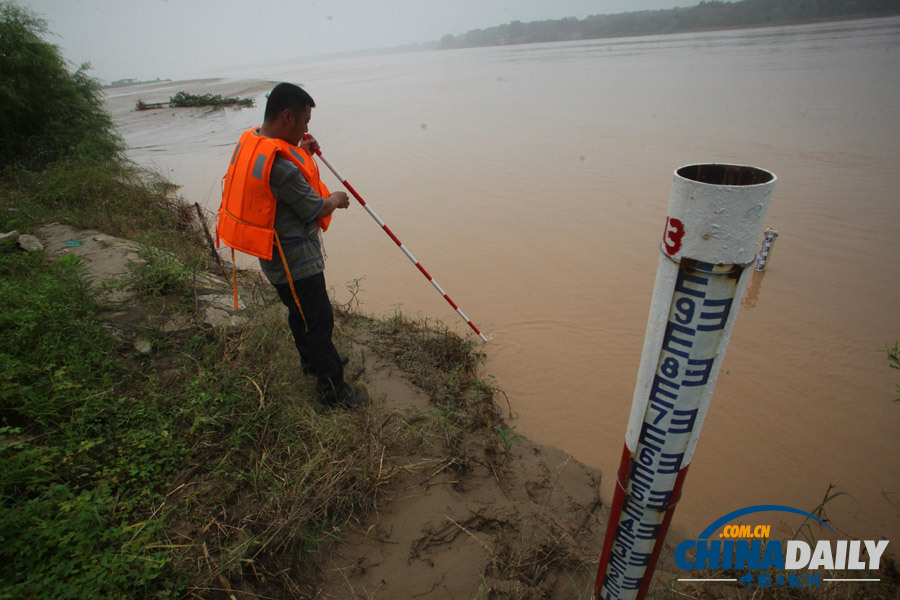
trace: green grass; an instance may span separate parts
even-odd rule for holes
[[[147,296],[157,296],[165,294],[173,294],[184,299],[192,295],[192,276],[193,270],[169,252],[164,251],[149,243],[143,242],[137,255],[142,261],[133,263],[129,275],[124,282],[136,293]]]
[[[9,303],[0,316],[0,363],[3,376],[0,385],[2,426],[0,430],[0,582],[0,597],[21,598],[117,597],[124,593],[140,593],[168,572],[170,560],[164,553],[150,547],[159,541],[160,522],[141,527],[146,507],[160,500],[167,474],[184,455],[183,444],[173,443],[174,419],[162,407],[132,394],[125,383],[130,367],[113,353],[113,342],[102,330],[97,319],[98,308],[90,296],[78,261],[70,258],[47,264],[38,256],[6,251],[0,257],[0,293]]]
[[[2,405],[0,409],[0,506],[0,598],[74,598],[177,597],[191,587],[218,584],[218,576],[244,578],[248,568],[260,580],[277,580],[297,560],[314,563],[319,553],[340,535],[341,527],[351,515],[367,512],[375,485],[378,443],[356,415],[322,410],[315,398],[314,383],[300,374],[279,307],[262,308],[247,326],[228,332],[198,327],[163,340],[150,357],[136,356],[106,333],[77,258],[49,262],[39,255],[7,250],[0,257],[0,290],[10,307],[0,315]]]
[[[496,408],[497,389],[477,374],[484,357],[475,341],[462,339],[441,324],[397,315],[382,321],[356,317],[358,279],[337,328],[345,340],[366,336],[375,350],[392,358],[431,399],[429,410],[372,421],[372,412],[325,411],[316,400],[314,380],[301,374],[281,307],[268,287],[247,289],[252,317],[239,328],[207,328],[195,314],[182,331],[154,332],[152,352],[144,356],[111,335],[100,320],[103,311],[78,259],[51,260],[40,253],[27,254],[0,244],[0,560],[0,599],[228,597],[224,590],[241,588],[258,597],[311,597],[315,594],[316,568],[351,524],[370,513],[384,481],[380,462],[386,451],[407,445],[435,448],[454,469],[479,461],[493,470],[492,448],[505,459],[517,437]],[[2,74],[0,124],[5,136],[0,159],[0,230],[33,233],[40,225],[55,221],[145,242],[141,253],[146,263],[135,268],[128,282],[142,294],[174,300],[161,305],[190,313],[195,305],[184,301],[196,273],[214,268],[192,208],[173,195],[176,186],[127,162],[85,65],[70,75],[57,48],[40,40],[46,24],[8,2],[0,2],[0,50]],[[493,564],[494,574],[537,581],[547,569],[577,567],[576,556],[556,551],[559,541],[548,537],[536,551],[514,539]],[[879,598],[898,597],[895,574]],[[695,597],[717,597],[700,590]]]
[[[88,164],[74,159],[60,162],[40,171],[8,168],[0,173],[0,230],[17,230],[23,233],[31,233],[38,224],[58,221],[79,228],[96,229],[108,234],[133,239],[151,236],[154,247],[176,252],[183,260],[195,256],[209,256],[202,233],[196,226],[196,218],[192,207],[172,194],[176,187],[155,175],[124,161],[107,164]]]

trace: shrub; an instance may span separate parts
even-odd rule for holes
[[[32,169],[40,169],[61,159],[75,158],[98,162],[106,162],[119,158],[123,147],[108,113],[104,110],[98,82],[87,75],[89,63],[83,64],[73,72],[69,71],[58,47],[44,40],[41,36],[48,33],[45,20],[10,2],[2,2],[0,6],[0,107],[0,129],[3,133],[4,143],[0,148],[0,170],[13,164]]]

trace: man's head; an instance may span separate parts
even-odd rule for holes
[[[264,116],[263,133],[268,136],[281,139],[297,146],[304,135],[308,132],[307,128],[315,102],[307,92],[298,86],[288,83],[280,83],[269,93]]]

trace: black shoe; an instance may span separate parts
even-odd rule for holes
[[[341,407],[349,409],[353,409],[361,406],[369,402],[369,397],[365,392],[352,390],[349,386],[346,386],[343,392],[338,395],[337,399],[330,398],[326,398],[322,401],[326,406],[335,407]]]
[[[315,375],[310,365],[306,362],[301,360],[301,365],[304,375]],[[340,355],[340,359],[342,366],[346,366],[349,362],[349,357],[344,355]]]

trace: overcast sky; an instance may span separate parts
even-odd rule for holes
[[[74,64],[90,61],[93,76],[108,81],[124,78],[152,79],[156,77],[178,79],[216,74],[216,69],[338,52],[439,40],[446,33],[456,34],[518,20],[527,21],[661,8],[696,5],[698,0],[255,0],[13,0],[48,20],[53,42],[62,47],[64,56]]]

